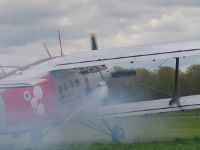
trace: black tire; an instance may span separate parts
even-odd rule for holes
[[[113,127],[111,133],[113,143],[120,143],[122,139],[126,138],[125,137],[125,133],[124,130],[121,126],[117,125],[118,126]]]
[[[42,145],[43,143],[43,137],[42,130],[40,129],[36,129],[32,131],[31,130],[30,136],[31,134],[31,144],[34,145]]]

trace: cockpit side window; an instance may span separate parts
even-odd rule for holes
[[[63,93],[63,89],[61,85],[59,85],[58,88],[59,93]]]
[[[64,90],[67,91],[68,90],[68,86],[67,83],[64,83]]]
[[[77,79],[75,79],[75,86],[78,87],[80,83],[81,82]]]
[[[71,88],[74,88],[74,82],[73,81],[69,81],[71,82],[69,83]]]

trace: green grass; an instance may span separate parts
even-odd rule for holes
[[[152,142],[142,143],[123,144],[101,144],[83,145],[64,145],[66,144],[60,145],[52,145],[51,148],[33,148],[23,149],[26,150],[199,150],[200,146],[200,139],[198,138],[194,139],[186,139],[184,140],[178,139],[171,141]],[[14,149],[17,150],[22,150],[20,149]],[[4,149],[7,150],[11,150],[9,149]]]
[[[125,144],[111,144],[111,138],[107,136],[90,129],[90,128],[84,126],[77,122],[62,125],[57,128],[51,132],[45,137],[44,141],[46,146],[52,145],[51,148],[38,148],[38,150],[74,150],[111,150],[109,149],[124,150],[128,149],[135,150],[200,150],[200,118],[199,111],[192,111],[190,112],[183,112],[163,114],[150,116],[136,117],[131,117],[115,119],[107,119],[108,123],[112,126],[118,124],[124,128],[126,135],[126,137],[123,142]],[[104,125],[98,120],[95,122],[102,126]],[[14,143],[19,144],[22,140],[18,138],[18,142]],[[15,147],[16,150],[22,150],[19,148]],[[6,146],[4,150],[9,150]],[[36,148],[28,150],[37,150]],[[28,140],[30,138],[24,137]],[[98,142],[100,144],[94,144]]]
[[[162,142],[158,142],[144,143],[126,144],[102,144],[89,146],[77,147],[71,147],[71,149],[78,150],[78,149],[83,150],[199,150],[200,146],[200,141],[198,140],[173,140],[175,141]]]
[[[174,140],[176,141],[160,142],[143,143],[127,144],[115,144],[97,145],[83,147],[75,148],[72,147],[72,149],[89,150],[124,150],[199,150],[200,146],[200,141],[196,140]]]
[[[71,147],[65,146],[61,146],[60,150],[68,149],[92,150],[112,149],[123,150],[129,149],[138,150],[181,150],[195,150],[200,149],[200,118],[199,111],[192,111],[190,112],[183,112],[163,114],[150,116],[136,117],[131,117],[115,119],[107,119],[108,123],[112,126],[118,124],[124,128],[126,134],[126,138],[123,142],[129,144],[110,144],[112,140],[108,137],[90,129],[81,125],[77,124],[72,124],[72,125],[78,133],[74,132],[70,130],[72,132],[65,133],[67,139],[69,134],[73,140],[83,144],[76,144],[69,146]],[[93,144],[88,146],[83,145],[89,141],[89,143],[102,143],[100,144]],[[101,122],[98,119],[96,122],[102,126]],[[59,146],[55,148],[59,150]]]

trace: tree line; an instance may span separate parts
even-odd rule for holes
[[[152,71],[147,70],[149,69],[141,68],[136,70],[134,69],[126,69],[119,67],[115,67],[115,71],[118,72],[123,72],[121,71],[128,72],[136,72],[136,74],[131,76],[126,77],[114,78],[109,85],[109,91],[111,99],[122,99],[126,102],[138,101],[143,100],[151,100],[156,99],[167,98],[172,97],[174,89],[174,84],[175,76],[174,78],[175,70],[173,67],[164,66]],[[183,71],[179,71],[178,90],[178,96],[186,96],[191,95],[200,94],[200,64],[196,64],[188,67]]]

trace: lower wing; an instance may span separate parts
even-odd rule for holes
[[[171,112],[182,111],[191,110],[200,109],[200,95],[195,95],[191,96],[187,96],[181,97],[176,100],[176,103],[170,104],[171,98],[155,100],[138,102],[121,104],[106,106],[101,107],[96,109],[89,113],[84,115],[82,115],[80,119],[86,120],[97,119],[101,119],[118,117],[137,116],[143,115],[147,115],[154,114]]]

